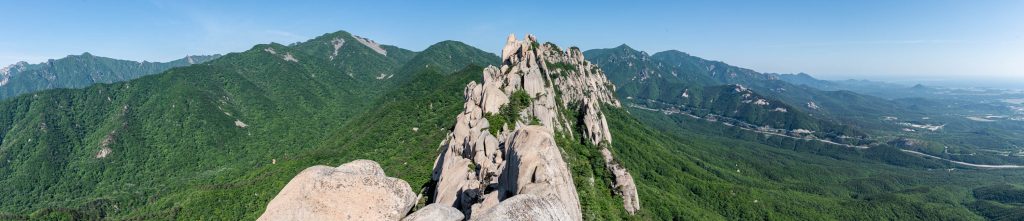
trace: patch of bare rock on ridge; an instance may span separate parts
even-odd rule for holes
[[[353,36],[358,42],[368,47],[374,51],[382,55],[387,55],[387,51],[379,45],[379,44],[372,40],[358,36]]]
[[[358,160],[336,167],[316,166],[306,169],[290,181],[270,203],[259,220],[579,220],[583,218],[578,194],[569,168],[555,139],[559,136],[592,142],[602,155],[607,169],[615,176],[611,189],[624,198],[623,206],[631,215],[640,209],[636,187],[629,172],[615,161],[610,150],[612,137],[601,106],[621,107],[614,95],[614,87],[598,67],[585,60],[580,50],[574,47],[564,52],[553,44],[539,44],[534,36],[528,35],[521,41],[510,35],[503,50],[501,67],[489,66],[483,70],[483,83],[469,82],[464,91],[464,110],[456,116],[456,124],[440,145],[441,152],[435,161],[431,185],[426,192],[430,204],[409,214],[417,200],[407,183],[399,179],[386,176],[374,161]],[[567,116],[567,112],[577,113],[579,116]]]
[[[329,56],[329,60],[333,60],[338,54],[339,51],[344,44],[345,42],[346,41],[342,38],[334,38],[336,39],[332,39],[331,43],[333,47],[333,50],[332,55]]]

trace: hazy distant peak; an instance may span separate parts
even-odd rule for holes
[[[631,47],[624,43],[620,45],[614,48],[614,49],[627,50],[634,50],[635,52],[635,49],[631,48]]]
[[[175,60],[164,62],[143,62],[96,56],[88,52],[84,52],[80,55],[69,55],[59,59],[52,59],[36,64],[32,64],[22,61],[4,68],[0,72],[0,100],[19,95],[48,89],[61,88],[81,88],[97,83],[110,83],[133,79],[147,75],[159,73],[171,68],[206,62],[220,57],[220,55],[191,55]]]
[[[473,47],[469,45],[459,41],[453,40],[443,40],[445,41],[438,42],[429,46],[428,47],[428,48],[441,47]]]
[[[696,58],[704,60],[704,59],[697,57],[681,51],[676,50],[672,49],[674,50],[669,50],[658,52],[652,55],[652,57],[658,59],[658,58],[667,59],[693,58]]]

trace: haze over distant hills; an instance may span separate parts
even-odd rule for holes
[[[793,74],[779,74],[781,75],[800,76],[801,78],[810,77],[816,80],[830,81],[837,83],[859,85],[865,86],[870,85],[892,87],[904,87],[908,88],[919,84],[934,87],[961,88],[982,88],[1005,89],[1024,89],[1024,79],[1006,78],[976,77],[967,76],[965,77],[911,77],[894,75],[892,76],[854,76],[850,77],[832,76],[817,76],[811,77],[813,74],[803,73],[797,73]]]
[[[87,52],[80,55],[71,55],[58,59],[51,59],[45,62],[37,64],[30,64],[26,62],[20,62],[0,68],[0,100],[23,94],[42,90],[58,88],[81,88],[98,83],[110,83],[134,79],[143,76],[162,72],[171,68],[203,63],[220,57],[220,55],[196,56],[187,56],[183,58],[167,62],[141,62],[124,60],[95,56]]]

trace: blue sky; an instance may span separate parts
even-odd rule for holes
[[[33,63],[84,52],[102,56],[135,60],[166,61],[192,54],[207,54],[243,51],[255,44],[271,42],[288,43],[306,40],[324,33],[343,30],[388,44],[419,51],[441,40],[458,40],[491,52],[499,51],[508,33],[534,33],[542,40],[589,49],[614,47],[624,43],[650,53],[673,49],[759,71],[785,73],[806,72],[824,79],[860,78],[888,80],[945,80],[961,78],[1024,82],[1024,1],[910,1],[589,1],[552,3],[541,1],[437,1],[124,1],[1,1],[0,18],[4,25],[0,40],[0,65],[25,60]]]

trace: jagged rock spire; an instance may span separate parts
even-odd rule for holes
[[[511,54],[516,48],[513,48],[517,45],[515,45],[516,39],[514,34],[510,33],[508,37],[507,38],[506,43],[502,51],[502,57],[501,57],[503,62],[506,61]]]

